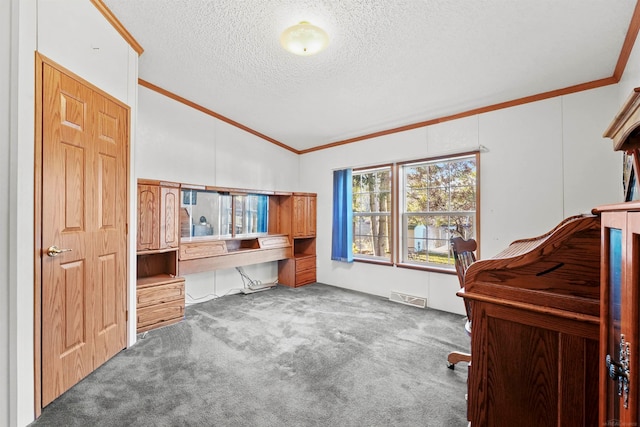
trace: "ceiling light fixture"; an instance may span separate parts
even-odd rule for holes
[[[297,55],[307,56],[315,54],[321,51],[328,45],[329,41],[328,35],[324,30],[305,21],[303,21],[298,24],[287,28],[282,34],[280,38],[281,45],[288,51]]]

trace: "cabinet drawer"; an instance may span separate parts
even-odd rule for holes
[[[261,248],[274,248],[285,247],[289,246],[289,241],[287,236],[269,236],[267,237],[260,237],[259,240]]]
[[[316,257],[314,256],[312,257],[307,257],[296,259],[296,272],[301,272],[305,270],[315,269],[316,267]]]
[[[137,307],[139,308],[151,305],[163,303],[176,300],[184,300],[184,280],[178,281],[178,282],[138,289],[136,293],[137,299]]]
[[[180,260],[194,259],[219,255],[227,253],[226,245],[224,241],[206,241],[202,242],[198,242],[184,243],[180,245]]]
[[[165,323],[184,317],[184,300],[179,300],[162,304],[154,305],[137,309],[137,328],[139,333],[143,329],[151,329],[150,327],[160,326]]]
[[[295,283],[295,287],[305,285],[316,281],[316,269],[314,268],[310,270],[306,270],[299,272],[296,273]]]

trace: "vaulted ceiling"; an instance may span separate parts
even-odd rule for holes
[[[139,61],[139,78],[265,135],[299,152],[341,141],[525,97],[605,79],[619,78],[621,53],[636,8],[635,0],[102,0],[144,49]],[[282,30],[301,21],[308,21],[325,29],[331,38],[328,48],[315,56],[300,57],[283,50],[278,41]]]

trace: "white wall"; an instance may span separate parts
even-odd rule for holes
[[[331,236],[332,170],[343,167],[365,166],[426,157],[484,145],[488,150],[481,153],[480,170],[481,213],[480,217],[482,258],[492,257],[515,239],[540,235],[549,230],[567,216],[589,211],[596,205],[621,201],[621,155],[613,152],[601,135],[619,107],[617,86],[613,85],[589,91],[541,101],[378,138],[303,155],[300,164],[302,189],[318,193],[318,281],[387,297],[393,290],[428,298],[429,307],[461,313],[465,312],[462,301],[454,295],[459,285],[456,276],[362,263],[346,264],[330,260]]]
[[[34,105],[33,101],[34,83],[34,51],[36,44],[36,1],[13,1],[12,5],[12,51],[10,147],[11,164],[9,173],[10,193],[9,214],[10,224],[9,228],[10,320],[10,367],[11,383],[9,412],[11,426],[15,423],[21,425],[33,418],[33,250],[33,167],[34,121],[33,117]]]
[[[0,98],[0,343],[9,343],[10,329],[10,312],[9,263],[9,199],[10,185],[9,179],[10,161],[10,141],[11,137],[10,126],[11,97],[9,95],[11,87],[11,33],[12,29],[11,20],[11,2],[0,2],[0,94],[3,94]],[[10,425],[10,409],[10,345],[0,344],[0,426]]]
[[[275,145],[149,89],[141,87],[139,91],[138,143],[136,147],[136,172],[138,178],[155,179],[194,184],[264,190],[294,191],[298,189],[298,156]],[[238,291],[242,286],[242,278],[235,269],[217,271],[186,275],[187,302],[202,301]],[[277,280],[277,263],[271,262],[243,268],[252,279],[270,282]]]
[[[34,163],[34,50],[39,52],[129,105],[135,118],[137,82],[137,55],[90,2],[83,0],[11,0],[11,30],[14,37],[11,42],[11,104],[9,149],[11,164],[8,175],[10,207],[9,216],[9,314],[9,370],[11,377],[8,410],[0,412],[9,416],[8,424],[21,426],[30,423],[34,417],[34,339],[33,316],[34,294],[33,277]],[[0,216],[0,225],[4,228],[3,218]]]

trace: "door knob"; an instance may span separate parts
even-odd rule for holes
[[[54,257],[64,252],[69,252],[73,250],[71,249],[59,249],[57,246],[53,245],[54,246],[50,246],[47,251],[47,255],[51,257]]]

